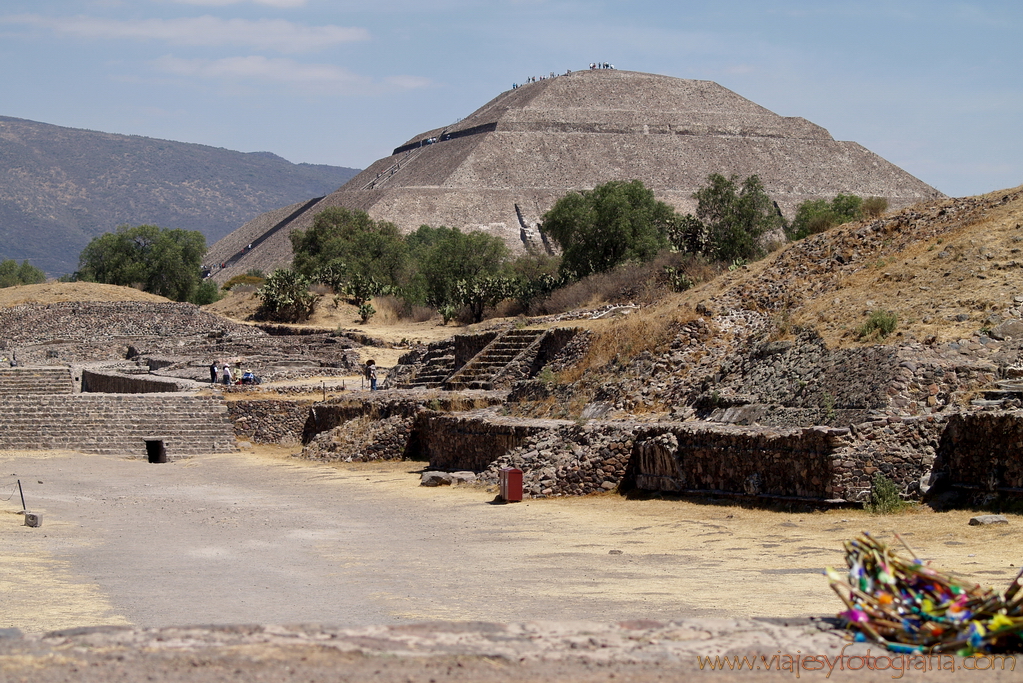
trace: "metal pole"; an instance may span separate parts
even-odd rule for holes
[[[23,509],[23,513],[27,508],[25,502],[23,491],[20,479],[17,480],[20,495]]]

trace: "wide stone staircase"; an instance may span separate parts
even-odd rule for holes
[[[546,330],[524,330],[512,330],[496,338],[457,372],[444,382],[444,388],[450,390],[479,389],[489,390],[493,388],[493,380],[497,375],[544,334]]]
[[[414,387],[438,388],[442,387],[446,378],[454,373],[455,356],[454,343],[448,343],[431,348],[423,358],[423,366],[405,386]]]
[[[147,455],[145,439],[163,440],[168,458],[205,453],[236,451],[236,444],[232,424],[227,415],[227,407],[222,397],[174,393],[120,394],[11,395],[5,393],[0,398],[0,450],[32,450],[65,449],[86,453]]]
[[[74,391],[74,387],[69,367],[14,367],[12,368],[0,368],[0,396],[48,394],[70,394]]]

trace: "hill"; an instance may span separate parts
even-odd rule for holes
[[[713,82],[618,70],[577,71],[505,91],[457,123],[425,132],[403,143],[336,191],[317,202],[280,209],[251,221],[211,248],[209,261],[229,265],[215,276],[220,282],[251,267],[268,270],[291,261],[289,233],[309,226],[316,214],[333,205],[363,210],[410,233],[423,224],[482,230],[501,237],[513,251],[549,249],[538,229],[543,214],[563,195],[614,180],[641,180],[659,198],[685,213],[696,209],[692,196],[712,173],[759,176],[768,194],[790,219],[801,201],[831,198],[839,193],[884,197],[892,209],[943,196],[941,192],[854,142],[838,142],[823,128],[799,117],[782,117]]]
[[[92,238],[123,224],[154,224],[168,228],[199,230],[211,245],[241,224],[278,206],[334,191],[357,173],[356,169],[321,165],[295,164],[268,152],[243,153],[210,146],[68,128],[9,117],[0,117],[0,259],[26,259],[52,276],[76,270],[79,252]]]

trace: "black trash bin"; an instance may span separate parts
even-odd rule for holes
[[[167,455],[163,439],[147,439],[145,440],[148,459],[148,463],[167,463]]]

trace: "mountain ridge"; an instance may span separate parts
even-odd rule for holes
[[[76,270],[79,251],[93,238],[122,224],[155,224],[166,228],[199,230],[210,245],[246,221],[276,207],[334,191],[356,174],[358,169],[318,164],[293,163],[269,151],[242,152],[206,145],[67,127],[0,115],[0,259],[28,260],[52,276]]]

